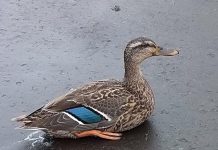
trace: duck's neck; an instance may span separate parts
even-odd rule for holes
[[[124,80],[125,84],[130,85],[132,85],[143,84],[145,80],[144,79],[143,75],[140,68],[140,65],[132,62],[125,62],[125,71]]]

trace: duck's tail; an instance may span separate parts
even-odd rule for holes
[[[28,127],[28,125],[32,123],[32,121],[28,119],[26,115],[21,115],[21,116],[10,119],[12,120],[10,121],[14,121],[22,123],[23,124],[19,127],[17,128],[23,128]]]
[[[13,121],[19,122],[23,124],[18,128],[29,128],[33,122],[35,122],[38,117],[37,118],[38,112],[39,114],[42,110],[42,108],[39,109],[28,115],[23,115],[10,119]]]

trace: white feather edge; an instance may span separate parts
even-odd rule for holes
[[[72,119],[82,125],[84,125],[84,123],[83,123],[76,118],[66,112],[62,112]]]
[[[17,127],[14,129],[19,129],[30,130],[34,131],[39,130],[48,130],[46,128],[42,128],[34,127]]]
[[[109,116],[98,110],[90,106],[87,107],[89,107],[97,112],[107,119],[109,121],[113,120],[109,117]]]
[[[142,44],[142,42],[134,42],[136,43],[132,43],[128,46],[132,48],[133,48],[138,46]]]
[[[102,112],[90,106],[86,105],[85,106],[90,108],[97,112],[107,119],[109,121],[113,120],[109,117],[109,116]],[[72,116],[71,115],[66,113],[70,118],[70,116],[74,118],[71,119],[75,118],[74,120],[78,122],[79,120]],[[71,99],[72,100],[66,100],[69,101],[74,101],[75,103],[75,101]],[[82,123],[81,120],[80,122]]]

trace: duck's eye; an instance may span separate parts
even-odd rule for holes
[[[157,48],[156,47],[154,44],[148,44],[149,47]]]

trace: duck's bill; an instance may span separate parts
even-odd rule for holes
[[[178,54],[179,54],[179,50],[177,49],[166,50],[161,48],[161,49],[158,54],[160,56],[174,56]]]

